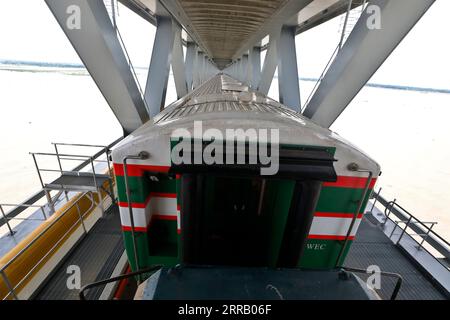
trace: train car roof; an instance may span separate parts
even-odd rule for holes
[[[223,133],[227,128],[235,129],[239,128],[245,130],[253,128],[257,130],[261,128],[270,129],[279,129],[280,144],[336,147],[336,169],[340,171],[345,170],[349,163],[354,162],[377,174],[380,170],[379,165],[361,150],[332,131],[316,124],[309,119],[266,96],[251,89],[246,85],[224,74],[219,74],[203,84],[186,96],[168,106],[155,117],[125,138],[114,149],[113,154],[114,162],[121,159],[127,155],[145,150],[152,153],[158,150],[146,150],[155,148],[155,140],[164,140],[169,141],[173,131],[179,128],[185,128],[194,135],[194,121],[202,121],[203,132],[211,128],[220,129]],[[157,157],[159,161],[163,160]]]

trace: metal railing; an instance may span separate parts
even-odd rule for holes
[[[380,275],[388,277],[397,279],[394,289],[390,297],[390,300],[395,300],[397,297],[404,279],[402,277],[400,274],[388,272],[380,271]],[[365,274],[371,275],[372,273],[367,270],[355,268],[347,267],[343,267],[344,270],[349,272]]]
[[[121,275],[107,279],[102,280],[86,285],[80,289],[79,295],[79,299],[82,300],[86,300],[85,291],[93,288],[94,287],[105,285],[112,282],[116,282],[121,280],[126,279],[133,277],[139,277],[144,274],[148,273],[152,273],[162,268],[164,266],[160,265],[155,265],[150,267],[133,272]]]
[[[33,205],[44,197],[46,197],[47,201],[53,203],[52,199],[47,191],[42,189],[36,193],[25,200],[20,204],[14,206],[15,208],[6,213],[5,212],[5,216],[0,217],[0,227],[7,223],[11,219],[15,218],[29,207]],[[87,147],[89,146],[96,147],[100,147],[103,149],[90,156],[95,160],[105,154],[105,149],[107,149],[107,161],[109,161],[108,155],[112,147],[124,138],[120,137],[108,145],[106,146],[89,145],[83,144],[77,144],[55,143],[55,149],[56,153],[60,153],[57,150],[59,145],[70,145]],[[80,171],[91,163],[89,158],[84,160],[84,161],[72,169],[71,171]],[[59,192],[55,198],[59,198],[60,194]],[[50,210],[53,210],[52,206],[50,206]]]
[[[395,242],[398,246],[405,235],[406,234],[417,243],[416,250],[425,250],[444,267],[448,269],[449,265],[443,262],[441,258],[437,257],[436,253],[431,252],[423,245],[426,243],[434,250],[443,256],[448,261],[450,261],[450,243],[432,229],[439,222],[426,222],[422,221],[397,203],[397,199],[389,201],[380,196],[382,188],[380,188],[377,192],[372,194],[373,202],[369,212],[372,213],[377,201],[384,207],[382,227],[385,228],[387,221],[391,221],[395,225],[388,238],[392,239],[394,234],[397,229],[401,230],[399,235]],[[419,236],[420,240],[416,240],[415,236]],[[393,214],[396,218],[392,218]],[[408,232],[409,229],[413,232]],[[400,226],[404,224],[403,228]]]
[[[29,153],[32,155],[36,170],[37,170],[39,180],[46,196],[50,208],[54,213],[54,208],[52,200],[50,196],[49,189],[44,180],[42,174],[44,172],[60,173],[62,175],[71,175],[80,176],[83,168],[89,165],[91,172],[85,172],[84,174],[92,175],[93,182],[93,186],[97,187],[97,178],[96,174],[95,163],[106,163],[108,168],[108,174],[111,179],[111,166],[109,156],[110,151],[109,146],[85,144],[65,143],[52,143],[55,149],[55,153],[31,152]],[[102,148],[99,152],[94,155],[84,155],[78,154],[60,153],[58,146],[84,147],[91,148]],[[36,156],[45,156],[56,157],[59,169],[45,168],[40,168]],[[72,170],[64,170],[63,168],[62,161],[79,161],[85,164],[83,167],[78,167]],[[97,159],[103,155],[104,153],[106,160]],[[112,190],[110,190],[111,194],[112,197]]]
[[[7,225],[10,234],[12,237],[15,233],[12,228],[10,224],[11,219],[12,220],[30,220],[43,221],[47,220],[47,216],[45,212],[45,206],[43,205],[38,205],[18,204],[0,204],[0,213],[1,213],[6,225]],[[9,217],[8,216],[5,212],[3,207],[13,207],[18,208],[16,207],[36,208],[40,208],[41,211],[44,218],[45,219],[29,218]]]
[[[110,146],[98,145],[85,144],[65,143],[53,143],[55,150],[55,154],[57,158],[61,174],[63,172],[61,160],[74,161],[80,161],[80,157],[88,160],[91,166],[92,172],[95,173],[94,162],[98,162],[107,163],[108,173],[111,171],[111,164],[109,158],[110,150]],[[101,148],[99,152],[94,155],[86,156],[88,155],[74,155],[60,154],[59,151],[58,146],[84,147],[87,148]],[[98,158],[104,154],[107,160],[99,160]],[[73,169],[72,172],[79,172],[80,170]]]
[[[12,296],[14,299],[18,299],[16,292],[17,288],[31,275],[48,256],[58,248],[58,246],[74,228],[81,225],[85,234],[88,232],[84,222],[84,217],[98,204],[95,200],[92,191],[87,191],[79,194],[79,198],[67,208],[24,248],[20,251],[4,265],[0,269],[0,277],[4,282],[9,291],[3,300],[7,299]],[[69,212],[75,205],[79,218],[76,223],[71,226],[37,263],[28,272],[17,284],[12,285],[5,271],[10,265],[26,252],[45,234]],[[108,166],[108,173],[112,172],[109,159],[110,148],[124,138],[120,137],[107,146],[85,144],[53,143],[56,153],[52,155],[57,157],[59,168],[58,172],[64,172],[62,167],[61,160],[80,160],[83,161],[69,172],[79,172],[84,168],[90,165],[95,174],[94,162],[106,162]],[[48,191],[43,188],[41,190],[20,204],[4,204],[0,205],[0,209],[2,216],[0,219],[0,226],[7,224],[10,234],[14,235],[14,231],[9,222],[11,220],[37,220],[39,219],[21,218],[17,216],[29,208],[34,207],[41,208],[44,217],[47,218],[44,206],[34,204],[39,201],[46,195],[50,210],[54,211],[52,199]],[[80,155],[70,156],[67,157],[59,152],[58,146],[94,147],[102,149],[91,156],[78,157]],[[85,198],[86,195],[92,204],[82,213],[79,205],[79,201]],[[6,214],[1,206],[13,206],[14,208]],[[106,160],[98,160],[104,153],[106,156]],[[55,197],[59,198],[61,192]],[[43,185],[43,179],[40,184]],[[36,159],[35,164],[37,165]]]
[[[341,265],[341,259],[345,253],[345,249],[347,246],[349,239],[358,216],[363,209],[363,204],[369,191],[370,185],[372,181],[373,173],[372,171],[367,169],[361,168],[355,163],[352,163],[348,165],[348,170],[356,172],[368,174],[365,186],[363,190],[363,194],[358,202],[358,205],[346,234],[344,242],[341,248],[335,263],[336,268]]]
[[[87,230],[84,221],[85,216],[98,204],[95,200],[92,192],[89,191],[81,194],[77,200],[68,207],[40,233],[5,264],[0,269],[0,275],[9,291],[7,295],[1,299],[5,300],[12,296],[14,299],[19,300],[19,298],[16,291],[24,281],[30,277],[46,258],[58,248],[60,243],[77,227],[82,226],[84,234],[87,234]],[[59,222],[73,207],[77,207],[78,216],[78,220],[69,228],[65,232],[59,239],[20,280],[14,286],[10,281],[5,271],[8,267],[20,257],[28,252],[29,249],[41,238],[49,232],[55,224]],[[85,199],[85,195],[90,200],[91,204],[82,214],[79,207],[79,202],[81,199]]]

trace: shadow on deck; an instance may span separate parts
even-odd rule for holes
[[[103,279],[111,277],[124,252],[119,211],[117,205],[113,205],[106,211],[106,215],[98,221],[84,238],[79,242],[45,283],[35,296],[34,299],[41,300],[78,300],[79,289],[68,289],[67,284],[67,279],[71,275],[67,273],[67,268],[71,265],[79,266],[81,273],[81,286]],[[87,295],[87,298],[95,300],[100,298],[105,285],[91,290]]]

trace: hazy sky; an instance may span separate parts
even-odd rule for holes
[[[447,16],[450,11],[450,0],[437,0],[436,2],[371,80],[371,82],[443,88],[450,89],[450,44],[449,37],[446,33],[450,30],[450,22]],[[36,0],[6,1],[2,0],[0,14],[0,59],[28,60],[35,61],[81,63],[81,62],[43,0]],[[339,17],[314,29],[298,36],[296,40],[300,77],[318,77],[338,42],[341,20]],[[124,7],[120,5],[119,16],[119,27],[126,44],[134,65],[138,67],[147,67],[150,59],[155,29],[152,25],[135,15]]]

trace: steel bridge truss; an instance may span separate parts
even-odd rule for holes
[[[268,93],[276,70],[278,70],[279,101],[295,111],[299,112],[324,127],[330,127],[381,65],[436,0],[291,0],[282,2],[278,8],[266,8],[262,18],[242,22],[241,11],[235,11],[225,33],[237,37],[247,32],[248,36],[233,44],[238,50],[227,58],[216,56],[210,52],[217,52],[217,39],[213,47],[208,45],[218,28],[215,19],[220,23],[226,11],[244,6],[250,11],[253,0],[231,5],[221,1],[204,2],[201,7],[189,0],[118,0],[157,27],[145,89],[141,89],[127,52],[115,23],[114,13],[109,13],[105,4],[108,0],[45,0],[50,9],[107,101],[123,128],[125,135],[135,130],[162,110],[165,104],[170,67],[172,68],[178,98],[182,98],[201,84],[219,72],[224,72],[264,94]],[[363,4],[361,14],[346,40],[340,42],[335,53],[308,100],[302,107],[300,98],[298,60],[295,36],[328,20]],[[78,29],[68,22],[73,16],[73,5],[80,9],[81,23]],[[153,3],[157,10],[151,11],[144,3]],[[263,64],[260,56],[263,50],[267,50]],[[268,35],[269,42],[261,46],[261,41]],[[206,10],[208,17],[198,15]],[[208,23],[213,23],[214,27],[208,28]],[[196,28],[202,27],[201,32],[196,32]],[[183,29],[187,36],[182,38]],[[232,26],[234,20],[238,25]]]

